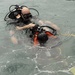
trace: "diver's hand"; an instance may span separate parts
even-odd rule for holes
[[[29,24],[22,27],[17,26],[16,29],[17,30],[21,30],[25,29],[32,28],[36,25],[32,23]]]
[[[16,29],[17,30],[22,30],[22,27],[17,26]]]

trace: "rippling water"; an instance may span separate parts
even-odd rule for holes
[[[75,33],[74,27],[75,21],[75,1],[73,0],[26,0],[14,0],[16,1],[8,0],[0,0],[0,17],[1,15],[0,22],[0,75],[64,75],[73,75],[74,73],[75,72],[71,72],[70,69],[75,66]],[[9,6],[13,4],[26,5],[29,7],[32,7],[38,10],[40,14],[40,18],[44,20],[49,20],[56,24],[60,27],[61,31],[59,36],[57,36],[61,39],[50,40],[51,43],[48,44],[48,47],[38,47],[40,46],[35,47],[31,46],[27,40],[24,42],[19,43],[21,44],[16,45],[12,44],[10,40],[9,32],[5,27],[6,25],[3,19],[4,19],[4,17],[8,11]],[[23,40],[27,39],[23,36],[25,39]],[[74,68],[72,71],[75,70]],[[58,42],[58,46],[57,44]]]

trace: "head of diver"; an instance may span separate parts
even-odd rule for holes
[[[21,16],[23,19],[23,20],[27,21],[25,20],[30,20],[32,17],[32,13],[31,15],[30,11],[28,7],[22,7],[21,12]]]
[[[13,5],[12,4],[9,8],[9,13],[8,17],[11,19],[19,19],[21,16],[21,11],[23,7],[27,7],[25,6]],[[15,7],[14,8],[14,9],[11,8]]]

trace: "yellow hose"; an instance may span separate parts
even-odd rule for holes
[[[65,36],[70,36],[75,37],[75,34],[59,34]]]
[[[74,75],[75,75],[75,67],[72,67],[70,70],[70,72]]]

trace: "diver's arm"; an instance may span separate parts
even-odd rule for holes
[[[57,25],[49,21],[45,21],[39,20],[39,24],[40,26],[45,25],[51,25],[49,26],[53,28],[58,31],[61,29],[57,26]]]
[[[45,24],[49,24],[50,26],[51,27],[58,31],[61,29],[55,24],[49,21],[45,21]]]
[[[17,30],[21,30],[31,28],[35,26],[35,24],[31,23],[22,27],[17,26],[16,29]]]

